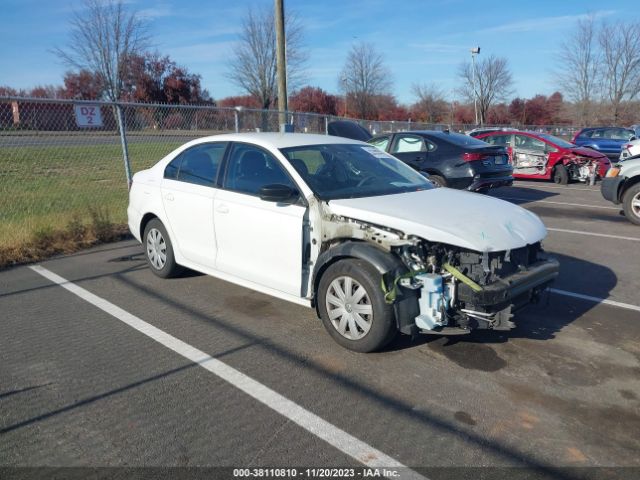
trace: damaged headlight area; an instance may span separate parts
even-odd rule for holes
[[[503,252],[476,252],[449,245],[431,243],[415,239],[411,244],[393,247],[392,252],[400,258],[408,271],[393,278],[383,277],[382,284],[386,301],[395,305],[400,330],[407,334],[422,333],[457,334],[467,333],[474,329],[509,330],[515,326],[511,320],[515,312],[529,304],[537,302],[541,295],[559,274],[559,263],[554,259],[548,258],[539,243]]]
[[[570,178],[575,181],[586,182],[597,175],[597,163],[591,159],[577,157],[574,161],[568,163],[566,167]]]

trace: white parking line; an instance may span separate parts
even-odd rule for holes
[[[604,209],[619,210],[621,209],[618,207],[602,206],[596,205],[582,204],[562,202],[558,202],[543,200],[537,200],[529,198],[515,197],[507,197],[497,196],[493,198],[508,200],[525,201],[531,203],[541,203],[554,204],[566,206],[573,206],[593,208]]]
[[[553,288],[550,288],[549,291],[557,294],[580,299],[590,301],[596,303],[601,303],[614,306],[621,308],[632,310],[640,312],[640,306],[624,303],[606,299],[591,296],[572,292]]]
[[[633,237],[621,236],[606,234],[591,232],[578,231],[572,230],[555,228],[547,227],[547,230],[550,231],[559,232],[592,236],[608,238],[617,239],[623,240],[636,241],[640,242],[640,238]]]
[[[594,189],[583,187],[568,187],[538,184],[527,183],[525,184],[518,183],[513,185],[513,187],[531,187],[547,189],[568,190],[573,190],[589,192],[595,192],[600,193],[600,188],[594,188]]]
[[[371,468],[396,468],[401,478],[427,480],[426,478],[378,450],[351,435],[241,372],[133,315],[119,307],[52,272],[37,264],[29,268],[84,300],[175,352],[209,371],[247,394],[359,462]]]

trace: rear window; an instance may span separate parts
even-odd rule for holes
[[[483,141],[470,136],[457,133],[444,133],[434,137],[436,138],[451,143],[458,146],[476,146],[478,147],[487,146],[487,143]]]

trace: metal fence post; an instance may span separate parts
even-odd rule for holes
[[[128,148],[125,128],[124,115],[120,104],[116,104],[119,131],[123,153],[124,164],[128,187],[129,186],[130,188],[132,179],[131,167],[128,152]]]
[[[239,133],[239,113],[237,109],[235,109],[234,112],[235,128],[235,132],[238,133]]]
[[[325,123],[325,135],[329,135],[328,130],[329,117],[327,116],[324,117]]]

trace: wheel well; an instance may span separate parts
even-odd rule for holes
[[[320,279],[328,267],[338,261],[345,259],[357,259],[365,261],[372,265],[382,276],[392,271],[396,272],[407,269],[400,260],[392,254],[366,242],[351,240],[346,240],[322,252],[318,257],[316,264],[317,269],[313,273],[313,303],[317,309],[317,290],[319,285]]]
[[[312,303],[316,310],[319,316],[317,301],[317,293],[319,285],[320,280],[327,268],[333,264],[339,261],[346,259],[355,259],[356,257],[345,255],[337,255],[324,262],[314,274],[313,281],[313,294]]]
[[[146,226],[152,219],[157,218],[158,218],[155,214],[151,213],[146,213],[143,217],[140,223],[140,231],[139,229],[140,238],[144,241],[143,237]]]
[[[622,201],[624,195],[628,189],[639,183],[640,183],[640,175],[636,175],[636,176],[630,178],[624,182],[620,189],[618,193],[618,201]]]

